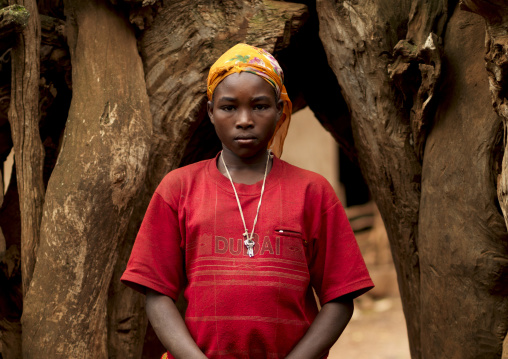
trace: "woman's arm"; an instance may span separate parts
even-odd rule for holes
[[[159,339],[166,349],[177,359],[206,359],[206,357],[201,351],[191,336],[173,300],[169,297],[147,288],[146,301],[146,311],[151,324]]]
[[[353,313],[354,307],[353,300],[346,297],[340,297],[325,304],[304,336],[285,359],[317,359],[322,357],[338,339],[350,320]]]

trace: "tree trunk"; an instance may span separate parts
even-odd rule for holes
[[[41,241],[32,286],[25,299],[23,317],[23,358],[107,358],[107,327],[106,315],[108,289],[117,256],[118,244],[125,233],[135,197],[144,181],[152,126],[141,61],[138,52],[133,29],[118,11],[105,1],[66,1],[67,29],[72,65],[73,95],[61,151],[48,185],[41,230]]]
[[[508,4],[501,0],[462,0],[461,5],[464,10],[475,12],[485,18],[487,31],[485,59],[493,106],[496,112],[502,119],[504,128],[503,147],[499,152],[504,154],[500,164],[496,169],[496,174],[501,172],[495,179],[497,186],[497,193],[506,226],[508,226],[508,127],[508,103],[505,95],[508,90]],[[501,315],[495,317],[498,324],[495,332],[488,336],[490,344],[498,346],[500,341],[504,339],[503,359],[508,358],[508,338],[506,334],[508,329],[508,305],[506,283],[506,278],[508,274],[508,251],[506,247],[506,240],[504,243],[495,241],[482,262],[484,268],[489,271],[490,277],[498,281],[488,284],[496,284],[493,291],[498,299],[494,304],[500,307]]]
[[[399,1],[397,5],[386,1],[349,3],[320,0],[318,4],[321,37],[328,55],[329,62],[339,81],[345,99],[351,111],[353,132],[360,164],[385,221],[397,270],[413,358],[498,358],[501,354],[502,342],[506,334],[508,307],[504,280],[507,271],[506,226],[496,208],[495,185],[499,148],[500,121],[488,105],[485,75],[481,68],[482,25],[459,11],[457,6],[449,9],[446,1]],[[445,77],[441,79],[441,67],[446,66]],[[452,20],[447,18],[456,9]]]
[[[319,21],[315,1],[305,1],[308,5],[309,17],[299,31],[292,37],[290,45],[285,49],[277,53],[276,57],[284,71],[286,88],[293,104],[293,112],[308,106],[325,129],[330,132],[340,146],[342,152],[346,154],[351,160],[356,161],[356,153],[351,126],[351,120],[348,107],[341,93],[341,89],[333,72],[328,63],[326,54],[319,36]],[[312,69],[306,72],[301,69]]]
[[[134,241],[146,208],[144,208],[143,213],[137,213],[142,202],[144,204],[148,194],[143,186],[135,202],[133,211],[128,225],[126,234],[118,250],[118,259],[115,265],[114,271],[109,288],[107,305],[108,345],[108,358],[113,359],[138,359],[142,357],[143,347],[147,324],[147,317],[145,311],[145,296],[127,287],[120,282],[120,278],[126,267],[132,248]]]
[[[23,292],[26,296],[33,273],[36,259],[36,253],[39,242],[39,235],[44,197],[44,188],[42,175],[44,154],[39,132],[39,78],[40,24],[36,2],[32,0],[18,1],[18,3],[26,8],[30,15],[27,26],[18,36],[16,43],[11,52],[11,66],[12,70],[11,85],[11,103],[9,111],[9,119],[13,141],[21,212],[21,256]]]
[[[410,1],[398,1],[358,2],[352,3],[344,1],[318,0],[317,7],[320,23],[320,36],[326,51],[329,63],[337,78],[345,100],[350,110],[355,145],[363,173],[383,217],[390,240],[398,277],[413,358],[419,358],[421,353],[419,316],[420,312],[420,288],[417,228],[421,170],[421,165],[418,161],[412,144],[408,118],[401,103],[400,96],[391,84],[388,72],[392,51],[402,36],[406,35],[405,26],[411,6]]]
[[[441,100],[435,118],[435,123],[428,137],[423,159],[422,188],[419,221],[419,244],[421,283],[421,329],[422,354],[424,358],[500,358],[503,340],[506,333],[508,321],[507,254],[507,239],[506,226],[500,213],[496,197],[496,178],[499,172],[502,135],[502,123],[490,105],[487,76],[482,56],[485,36],[485,24],[480,18],[460,10],[457,6],[449,21],[444,39],[443,83],[439,92]]]

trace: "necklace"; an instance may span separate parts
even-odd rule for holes
[[[244,244],[247,248],[247,253],[249,257],[253,257],[254,253],[253,248],[255,244],[253,238],[255,227],[257,222],[263,196],[268,169],[269,160],[271,156],[270,150],[268,150],[267,159],[261,192],[256,214],[252,228],[252,232],[249,234],[244,217],[243,212],[239,198],[231,176],[224,159],[223,153],[221,153],[221,158],[227,174],[233,188],[236,199],[241,217],[244,227],[245,231],[243,234],[244,240]]]

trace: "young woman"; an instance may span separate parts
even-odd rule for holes
[[[167,350],[166,358],[323,358],[349,322],[353,309],[353,299],[373,286],[342,206],[329,183],[320,175],[292,166],[279,159],[291,112],[291,104],[283,84],[283,73],[276,60],[264,50],[240,43],[222,55],[212,67],[208,79],[208,113],[223,147],[215,159],[204,161],[172,171],[163,180],[155,192],[141,227],[122,281],[131,287],[147,294],[147,311],[150,322]],[[188,305],[184,322],[174,304],[182,289]],[[312,288],[317,292],[322,308],[318,311]]]

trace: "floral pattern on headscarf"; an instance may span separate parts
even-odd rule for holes
[[[207,95],[209,100],[212,101],[214,91],[220,82],[226,77],[234,73],[245,72],[249,72],[258,75],[270,84],[274,88],[277,95],[284,103],[283,112],[277,123],[275,132],[269,144],[270,149],[278,158],[282,153],[283,144],[287,133],[291,116],[292,104],[288,96],[287,91],[284,85],[284,77],[282,69],[277,61],[271,54],[264,50],[250,45],[240,43],[234,46],[224,53],[212,66],[209,73],[207,83]]]

